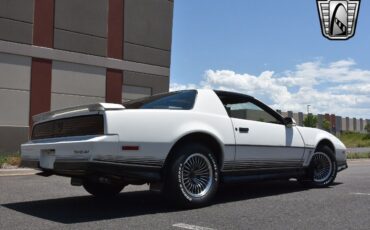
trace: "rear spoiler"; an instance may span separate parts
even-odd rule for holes
[[[96,103],[94,104],[84,105],[73,107],[43,113],[33,116],[32,118],[35,123],[40,121],[43,120],[51,119],[59,116],[66,115],[72,113],[77,113],[92,112],[97,111],[118,110],[122,110],[126,108],[122,105],[120,104],[106,103]]]

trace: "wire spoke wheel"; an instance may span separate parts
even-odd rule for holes
[[[210,161],[207,157],[202,154],[194,153],[188,157],[185,161],[183,165],[183,169],[181,175],[181,183],[187,194],[193,197],[198,198],[203,196],[207,194],[210,189],[212,185],[213,177],[212,165]]]
[[[320,183],[326,181],[331,176],[333,169],[333,165],[332,161],[328,155],[324,153],[318,152],[317,152],[312,156],[313,178],[314,182],[316,182]]]

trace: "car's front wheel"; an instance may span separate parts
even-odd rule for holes
[[[86,191],[96,197],[103,198],[107,198],[115,196],[119,194],[125,186],[125,184],[113,184],[101,183],[97,181],[88,179],[83,182],[83,186]]]
[[[313,154],[308,170],[306,178],[302,180],[303,184],[313,187],[326,187],[332,184],[336,178],[337,172],[337,166],[333,151],[329,147],[325,146],[319,149]]]
[[[170,199],[171,202],[183,207],[200,207],[208,204],[215,195],[219,184],[219,173],[217,163],[214,154],[209,148],[201,144],[195,143],[190,143],[177,149],[175,158],[171,162],[167,171],[165,187],[165,196]]]

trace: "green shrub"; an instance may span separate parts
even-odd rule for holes
[[[346,145],[346,147],[352,148],[359,147],[370,147],[370,139],[367,134],[352,132],[346,131],[348,132],[342,132],[340,136],[340,140]]]
[[[0,169],[4,163],[5,164],[6,164],[14,166],[19,166],[21,162],[21,158],[19,153],[0,153]]]
[[[347,155],[347,159],[369,159],[370,157],[370,153],[348,153]]]
[[[323,129],[329,132],[330,132],[331,126],[331,124],[328,120],[324,119],[323,122],[323,126],[322,124]]]
[[[311,114],[308,114],[304,120],[304,122],[303,122],[305,127],[310,127],[314,128],[317,127],[317,117]]]
[[[370,124],[367,124],[365,127],[365,129],[369,135],[370,133]]]

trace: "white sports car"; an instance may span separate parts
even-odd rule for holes
[[[126,185],[149,183],[152,190],[161,190],[170,199],[180,205],[195,207],[207,204],[214,196],[220,183],[231,181],[246,181],[266,179],[283,179],[296,178],[304,184],[317,187],[329,186],[335,179],[337,172],[347,168],[345,149],[344,144],[330,133],[317,129],[297,126],[292,118],[285,118],[261,102],[250,96],[231,92],[202,89],[203,90],[187,90],[167,93],[128,102],[122,105],[103,103],[72,108],[41,114],[34,117],[31,140],[21,146],[22,160],[24,166],[39,168],[44,176],[56,174],[71,177],[71,185],[82,185],[91,194],[104,197],[118,194]]]

